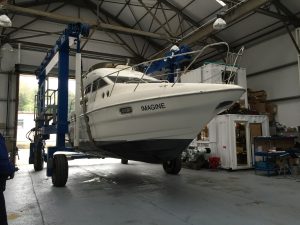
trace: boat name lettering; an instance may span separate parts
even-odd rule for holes
[[[156,110],[160,109],[164,109],[166,108],[165,103],[161,103],[157,104],[145,105],[141,106],[141,110],[143,111]]]

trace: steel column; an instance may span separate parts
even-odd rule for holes
[[[65,149],[65,136],[68,131],[68,123],[67,119],[68,113],[68,81],[69,59],[69,43],[68,41],[64,41],[60,48],[59,55],[58,70],[59,68],[58,83],[58,110],[57,115],[58,119],[57,124],[57,131],[56,146],[58,150],[62,149],[61,150]],[[65,37],[68,40],[67,34]]]
[[[74,147],[78,147],[79,145],[79,135],[80,131],[79,130],[80,124],[80,120],[81,108],[80,104],[81,92],[81,73],[82,75],[81,66],[81,53],[77,52],[79,53],[76,53],[76,59],[75,78],[76,83],[75,100],[75,109],[76,117],[74,133]]]

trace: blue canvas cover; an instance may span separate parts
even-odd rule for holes
[[[8,152],[6,147],[5,140],[1,133],[0,134],[0,176],[8,177],[12,177],[14,173],[15,169],[11,162],[9,161]]]

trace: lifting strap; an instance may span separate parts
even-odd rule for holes
[[[82,106],[84,120],[86,125],[86,128],[89,140],[91,142],[96,146],[94,139],[93,139],[91,131],[89,122],[89,118],[87,114],[87,107],[86,102],[87,102],[85,98],[84,97],[83,79],[82,75],[81,74],[81,84],[80,82],[81,90]],[[78,119],[80,118],[75,118]]]

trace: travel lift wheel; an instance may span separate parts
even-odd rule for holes
[[[43,169],[44,164],[43,151],[43,144],[40,142],[38,142],[37,146],[34,152],[34,169],[35,171],[39,171]]]
[[[68,179],[68,161],[66,156],[62,154],[58,154],[53,156],[53,167],[52,178],[52,182],[55,187],[64,187]]]
[[[179,173],[181,169],[181,157],[179,157],[175,158],[175,159],[163,162],[163,167],[166,173],[175,175]]]
[[[121,163],[124,164],[128,164],[128,160],[126,159],[121,159]]]

